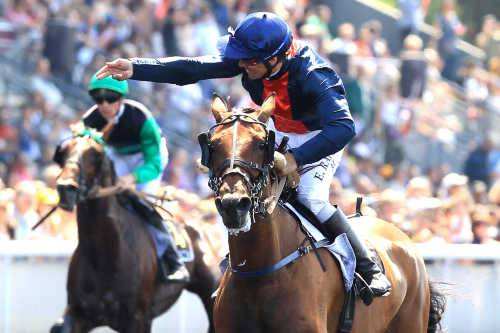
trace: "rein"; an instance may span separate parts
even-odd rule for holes
[[[89,199],[96,199],[119,194],[126,191],[131,191],[138,196],[143,200],[147,202],[153,206],[160,209],[166,213],[173,218],[173,214],[162,206],[146,198],[149,197],[158,200],[162,202],[167,200],[166,198],[143,192],[138,191],[132,188],[124,187],[117,185],[106,187],[99,187],[97,186],[88,192],[88,195],[83,199],[79,200],[80,202]],[[36,229],[51,215],[59,208],[59,204],[55,204],[31,229],[32,231]]]

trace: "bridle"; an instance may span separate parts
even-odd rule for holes
[[[77,194],[77,202],[83,202],[90,199],[94,199],[111,195],[116,194],[123,191],[124,189],[117,185],[113,185],[105,187],[101,187],[94,181],[90,185],[84,175],[83,165],[82,160],[81,154],[78,154],[78,156],[73,156],[63,161],[63,163],[65,166],[69,164],[74,164],[78,169],[77,186],[76,190]],[[56,149],[56,154],[54,158],[55,160],[58,153]],[[82,137],[77,135],[72,138]],[[99,145],[103,143],[96,141]],[[104,153],[102,158],[106,158]],[[96,140],[91,137],[88,138]],[[60,150],[60,147],[56,148]]]
[[[242,112],[232,114],[210,128],[207,132],[201,133],[198,137],[202,152],[201,164],[209,169],[209,186],[215,193],[217,197],[220,196],[220,191],[224,178],[229,175],[237,175],[241,177],[250,193],[251,205],[250,215],[252,224],[255,223],[255,214],[267,214],[267,206],[268,204],[262,196],[263,189],[271,182],[276,185],[287,177],[283,177],[278,183],[278,177],[272,169],[274,167],[275,135],[274,131],[268,129],[266,124]],[[266,137],[263,148],[267,151],[261,166],[253,162],[242,159],[236,155],[237,135],[237,126],[238,122],[253,124],[257,124],[263,127],[266,133]],[[265,276],[275,272],[298,260],[312,251],[330,244],[327,239],[317,242],[307,236],[297,249],[274,264],[254,271],[245,271],[238,267],[234,267],[229,260],[228,263],[232,273],[242,278],[255,278]],[[233,124],[233,137],[231,157],[224,160],[218,168],[214,171],[211,165],[213,163],[212,158],[211,136],[214,129],[220,126]],[[280,153],[284,153],[288,139],[286,136],[277,149]],[[258,175],[252,182],[251,171],[257,171]],[[315,252],[323,269],[325,268],[318,254]],[[304,243],[309,239],[310,245]],[[280,190],[277,195],[279,199]],[[308,235],[307,231],[303,232]]]
[[[209,168],[209,187],[215,192],[216,196],[220,196],[220,191],[224,178],[230,175],[237,175],[242,178],[250,194],[252,223],[256,214],[265,214],[267,209],[265,201],[262,195],[263,190],[268,184],[273,174],[271,171],[273,167],[275,144],[275,135],[274,131],[268,129],[266,124],[258,120],[246,113],[242,112],[238,112],[232,114],[213,126],[206,132],[201,133],[198,137],[202,152],[201,164]],[[257,124],[262,126],[266,133],[265,142],[262,143],[262,147],[265,151],[265,157],[261,166],[254,162],[245,160],[236,155],[237,139],[237,126],[239,122],[250,124]],[[212,148],[211,137],[214,130],[218,127],[233,124],[233,132],[232,153],[230,158],[225,159],[217,169],[213,170],[211,166],[212,160]],[[251,176],[252,171],[256,171],[258,175],[253,180]]]

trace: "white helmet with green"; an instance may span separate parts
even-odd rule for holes
[[[102,79],[98,79],[94,73],[91,79],[88,86],[88,91],[90,92],[97,89],[107,89],[118,93],[124,96],[128,94],[128,84],[126,80],[120,81],[115,79],[110,76]]]

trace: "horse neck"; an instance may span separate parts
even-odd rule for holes
[[[85,200],[79,203],[77,207],[77,218],[79,245],[80,250],[86,253],[89,258],[97,264],[101,263],[112,270],[117,260],[113,260],[120,255],[121,239],[120,235],[122,231],[119,219],[120,209],[116,194],[108,196]],[[100,177],[99,186],[104,187],[112,186],[114,177]]]
[[[297,224],[284,208],[277,206],[272,215],[260,216],[256,216],[256,221],[248,232],[239,234],[236,236],[229,236],[229,245],[231,261],[231,265],[244,271],[249,271],[258,270],[277,263],[286,256],[298,248],[303,236]]]

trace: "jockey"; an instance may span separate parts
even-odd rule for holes
[[[168,161],[168,154],[166,142],[157,123],[146,106],[136,101],[124,98],[128,92],[128,81],[119,81],[109,77],[100,80],[94,75],[89,82],[88,89],[90,95],[96,104],[89,109],[84,115],[82,121],[84,125],[102,132],[106,147],[106,153],[113,163],[118,180],[118,184],[151,194],[156,194],[160,186],[162,175]],[[164,281],[186,281],[189,275],[188,271],[180,259],[170,234],[161,226],[156,228],[149,224],[147,226],[154,239],[158,254],[158,261],[160,276]],[[153,216],[158,219],[159,215],[150,206],[136,197],[134,208],[149,218]],[[166,261],[168,270],[165,266]]]
[[[117,59],[106,64],[98,73],[98,77],[111,76],[119,80],[130,79],[184,85],[207,79],[232,77],[242,74],[242,83],[254,102],[260,106],[271,93],[276,92],[276,109],[268,124],[269,129],[275,130],[277,141],[285,135],[289,137],[289,150],[285,155],[275,152],[275,164],[282,175],[289,175],[302,167],[302,173],[297,190],[299,202],[311,210],[318,218],[325,234],[332,242],[339,234],[346,233],[356,255],[357,271],[370,287],[375,297],[390,294],[391,285],[376,262],[370,257],[370,252],[352,229],[344,213],[329,202],[329,187],[345,146],[355,135],[355,130],[346,99],[342,81],[329,64],[307,45],[293,40],[291,30],[284,20],[272,13],[258,12],[249,15],[228,35],[222,38],[219,45],[221,54],[217,56],[186,57]]]

